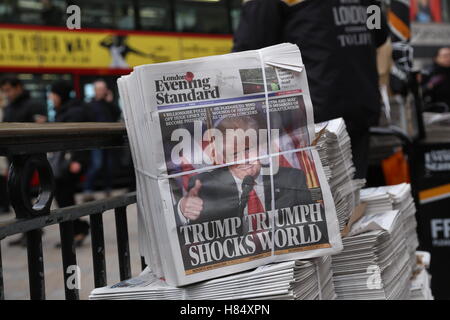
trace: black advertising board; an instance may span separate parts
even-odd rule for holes
[[[413,181],[414,187],[418,197],[418,209],[417,213],[418,229],[418,233],[420,244],[420,249],[431,252],[431,264],[430,269],[432,277],[431,288],[436,299],[450,299],[450,143],[433,144],[421,143],[415,145],[414,155],[412,161],[414,176]]]

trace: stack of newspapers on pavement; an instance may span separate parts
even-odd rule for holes
[[[410,264],[412,268],[416,265],[416,250],[419,244],[417,234],[417,223],[415,214],[416,210],[414,200],[411,193],[411,185],[406,183],[392,186],[385,186],[374,188],[368,188],[361,190],[361,201],[366,202],[368,205],[366,213],[375,212],[384,212],[390,210],[398,210],[402,220],[402,225],[405,241],[410,258]],[[379,202],[381,207],[375,207],[374,205],[377,201],[373,200],[376,197],[382,198],[386,196],[390,199]],[[392,203],[389,206],[388,203]]]
[[[416,255],[417,261],[414,270],[411,286],[410,297],[411,300],[434,300],[430,287],[431,283],[431,277],[427,269],[429,268],[430,260],[430,253],[423,251],[416,251]]]
[[[332,256],[332,266],[335,289],[339,299],[409,299],[411,280],[413,268],[411,259],[415,259],[415,254],[411,255],[411,250],[415,251],[417,244],[414,215],[415,209],[412,199],[410,186],[406,183],[401,185],[376,188],[362,189],[360,197],[362,202],[367,204],[366,211],[351,227],[350,231],[343,240],[344,250],[339,254]]]
[[[182,286],[232,274],[278,262],[302,260],[332,255],[343,249],[335,205],[315,144],[315,129],[306,73],[298,47],[291,44],[282,44],[259,50],[135,67],[131,74],[120,78],[118,83],[137,179],[137,197],[140,251],[156,278],[163,278],[169,286]]]
[[[156,277],[148,268],[139,276],[119,283],[109,287],[99,288],[92,291],[89,300],[122,300],[135,299],[150,300],[165,299],[188,300],[201,300],[260,299],[269,300],[273,299],[294,300],[331,300],[335,298],[331,268],[331,257],[323,257],[304,261],[290,261],[262,266],[253,270],[181,287],[170,286],[164,281]]]
[[[321,161],[334,199],[340,230],[342,231],[347,223],[350,216],[353,211],[359,204],[359,192],[365,183],[365,179],[354,179],[355,168],[352,159],[352,153],[350,139],[343,119],[339,118],[326,122],[316,124],[317,144]]]

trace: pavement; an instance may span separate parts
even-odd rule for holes
[[[19,238],[19,234],[2,240],[1,247],[5,296],[5,300],[18,300],[29,299],[27,252],[26,248],[16,246],[10,247],[7,242]],[[45,280],[46,300],[65,300],[61,249],[54,246],[60,241],[59,226],[53,225],[44,229],[43,246]],[[111,209],[103,214],[105,245],[105,254],[107,274],[107,284],[111,285],[120,281],[115,224],[114,213]],[[77,248],[77,264],[80,269],[80,299],[85,300],[94,288],[93,266],[92,257],[91,240],[90,235],[84,242],[82,247]],[[136,204],[127,207],[128,227],[130,247],[130,253],[132,276],[138,275],[141,270],[140,256],[138,250],[137,217]],[[0,220],[11,219],[15,215],[11,212],[9,215],[0,214]],[[96,199],[104,197],[103,192],[95,193]],[[122,190],[113,191],[113,195],[122,194]],[[81,195],[77,195],[77,203],[81,203]],[[89,221],[86,216],[84,220]]]

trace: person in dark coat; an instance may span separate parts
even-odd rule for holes
[[[357,178],[365,178],[368,165],[369,137],[369,127],[378,123],[381,108],[376,60],[376,50],[388,40],[389,30],[384,14],[380,12],[380,25],[370,30],[367,24],[368,19],[367,8],[374,5],[380,6],[380,2],[373,0],[354,0],[350,1],[334,0],[319,1],[313,0],[251,0],[245,2],[242,8],[239,26],[234,35],[234,44],[233,51],[253,50],[286,42],[298,44],[307,73],[309,87],[314,110],[314,118],[316,123],[340,117],[344,118],[350,137]]]
[[[94,90],[95,94],[94,99],[87,105],[90,109],[91,114],[93,114],[94,118],[93,120],[97,122],[117,122],[120,118],[121,114],[121,110],[117,105],[112,102],[113,98],[111,90],[108,87],[105,81],[100,79],[94,82]]]
[[[29,92],[24,87],[22,82],[18,78],[11,76],[6,76],[0,80],[0,85],[1,91],[7,100],[8,103],[3,111],[3,122],[33,122],[42,123],[47,121],[47,110],[46,106],[31,99]],[[0,212],[9,212],[9,201],[6,190],[7,190],[7,182],[6,176],[0,175]],[[20,241],[13,241],[14,244],[24,244]]]
[[[446,104],[446,109],[444,105],[443,112],[445,109],[450,110],[450,47],[442,47],[437,52],[435,56],[433,65],[424,72],[423,82],[423,94],[426,103],[442,103]]]
[[[8,105],[5,107],[3,117],[3,122],[35,122],[42,123],[47,121],[47,110],[46,106],[31,99],[29,92],[24,87],[22,82],[18,79],[14,77],[5,77],[0,80],[0,87],[2,92],[8,100]]]
[[[94,188],[94,184],[100,172],[104,169],[104,185],[107,195],[110,193],[112,185],[111,178],[112,174],[113,158],[110,150],[102,150],[96,149],[91,152],[90,164],[86,173],[86,179],[84,185],[84,193],[83,200],[87,202],[95,200],[93,194]],[[99,122],[116,122],[120,119],[121,111],[119,107],[112,102],[112,94],[105,81],[100,79],[94,82],[95,97],[87,106],[92,116],[92,121]]]
[[[89,160],[89,152],[85,151],[79,151],[75,152],[55,152],[49,159],[55,178],[55,199],[60,208],[75,205],[75,194],[80,181],[81,174],[86,170]],[[71,85],[64,81],[58,81],[52,84],[49,98],[52,102],[56,111],[55,122],[85,122],[91,120],[88,110],[83,102],[77,99],[72,99],[70,96],[72,89]],[[89,223],[78,218],[74,223],[75,245],[80,246],[88,234],[89,228]]]

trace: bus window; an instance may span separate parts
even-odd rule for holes
[[[94,98],[95,97],[94,84],[92,83],[89,83],[85,84],[83,89],[84,101],[87,103],[91,102]]]
[[[113,8],[113,25],[118,29],[127,30],[131,30],[136,29],[135,14],[134,8],[132,0],[123,0],[114,2],[115,6]]]
[[[228,10],[225,0],[175,0],[175,17],[176,31],[181,32],[186,32],[220,34],[230,33],[230,30]]]
[[[139,0],[139,9],[140,23],[142,30],[159,31],[173,31],[170,6],[170,1],[164,0]]]
[[[118,0],[114,1],[96,0],[79,0],[70,2],[80,6],[81,10],[81,27],[92,28],[105,28],[131,30],[136,29],[136,25],[134,7],[134,0]]]
[[[64,0],[32,0],[20,1],[6,0],[0,2],[0,22],[8,23],[34,24],[56,26],[61,26],[64,24],[65,10],[66,5]]]
[[[106,1],[102,0],[79,0],[70,2],[77,5],[81,7],[81,28],[114,28],[114,20],[113,18],[114,6],[113,2]]]
[[[230,14],[231,18],[232,30],[233,33],[237,30],[240,19],[241,8],[242,4],[242,0],[230,0]]]
[[[17,2],[12,0],[7,0],[0,2],[0,22],[7,23],[18,23],[19,21],[17,20],[19,11]]]

